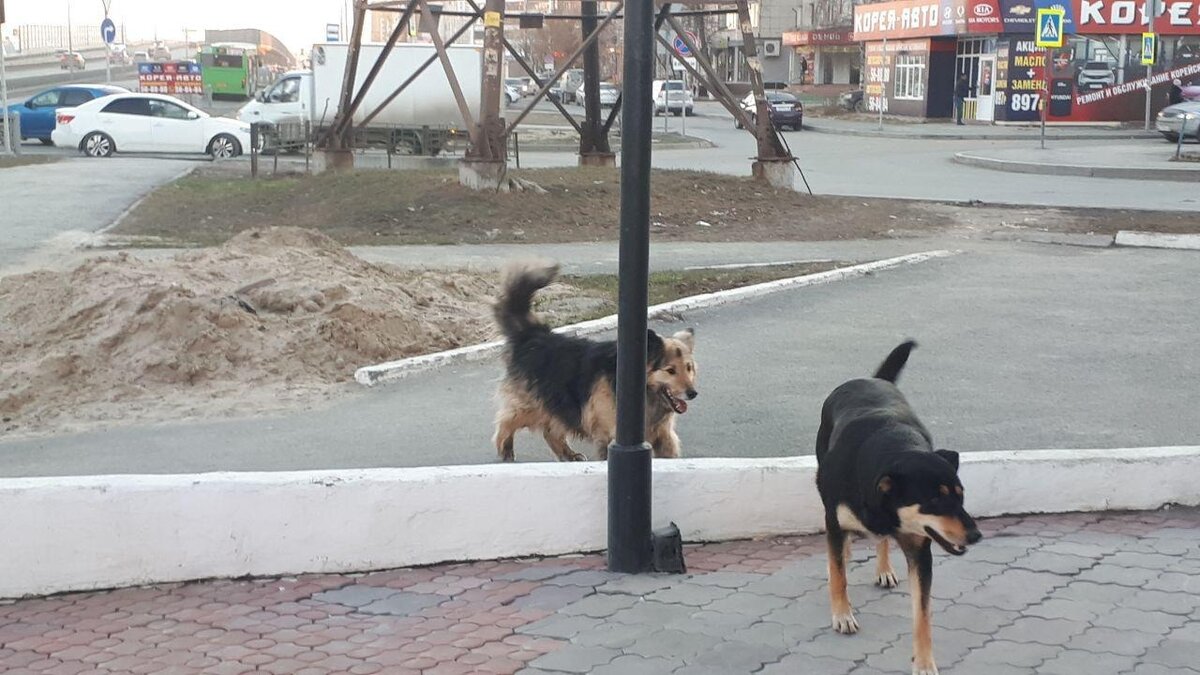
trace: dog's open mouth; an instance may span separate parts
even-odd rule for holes
[[[688,404],[684,400],[674,397],[667,387],[661,390],[664,397],[674,412],[678,414],[685,414],[688,408]]]
[[[956,556],[961,556],[967,552],[967,547],[951,543],[943,537],[933,528],[926,526],[925,531],[931,539],[937,543],[947,552]]]

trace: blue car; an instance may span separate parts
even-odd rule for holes
[[[56,125],[56,112],[58,108],[74,107],[100,97],[120,93],[128,93],[127,89],[121,87],[105,85],[65,85],[41,92],[21,103],[11,104],[8,111],[19,113],[21,139],[36,139],[47,145],[52,145],[51,135]]]

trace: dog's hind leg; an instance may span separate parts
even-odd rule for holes
[[[836,516],[826,515],[826,533],[828,553],[828,572],[832,619],[832,626],[838,633],[849,634],[857,633],[859,627],[853,613],[847,591],[846,563],[849,556],[849,536],[839,525]]]
[[[913,618],[913,675],[938,675],[932,651],[931,626],[931,599],[932,565],[931,540],[921,537],[911,537],[907,536],[899,541],[907,559]]]
[[[494,441],[500,461],[507,462],[515,462],[514,445],[514,434],[523,427],[517,415],[511,411],[506,410],[501,412],[497,417]]]
[[[548,429],[543,431],[543,437],[559,461],[586,461],[587,457],[584,454],[573,451],[570,447],[565,437]]]
[[[899,584],[893,568],[890,562],[890,538],[885,537],[880,539],[877,545],[876,574],[876,585],[885,588],[894,588]]]

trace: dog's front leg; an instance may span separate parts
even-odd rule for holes
[[[849,634],[857,633],[859,627],[853,613],[847,591],[846,565],[849,552],[849,539],[846,532],[840,528],[836,516],[826,516],[828,559],[828,572],[832,619],[832,626],[838,633]]]
[[[890,538],[884,537],[879,540],[877,547],[876,572],[876,585],[885,588],[894,588],[899,584],[893,568],[890,562]]]
[[[654,457],[674,459],[679,458],[681,454],[680,449],[680,443],[677,433],[672,429],[668,428],[657,432],[651,441]]]
[[[565,437],[550,430],[544,430],[543,437],[559,461],[587,461],[586,456],[571,449]]]
[[[938,675],[932,651],[931,626],[931,599],[932,565],[931,541],[923,537],[905,536],[898,540],[907,558],[913,617],[913,658],[912,671],[913,675]]]

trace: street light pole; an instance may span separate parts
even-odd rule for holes
[[[640,573],[649,571],[652,563],[651,524],[651,451],[644,439],[645,428],[651,143],[653,116],[651,94],[655,53],[653,0],[626,0],[624,22],[623,89],[620,198],[619,291],[617,378],[617,438],[608,453],[608,569],[615,572]]]

